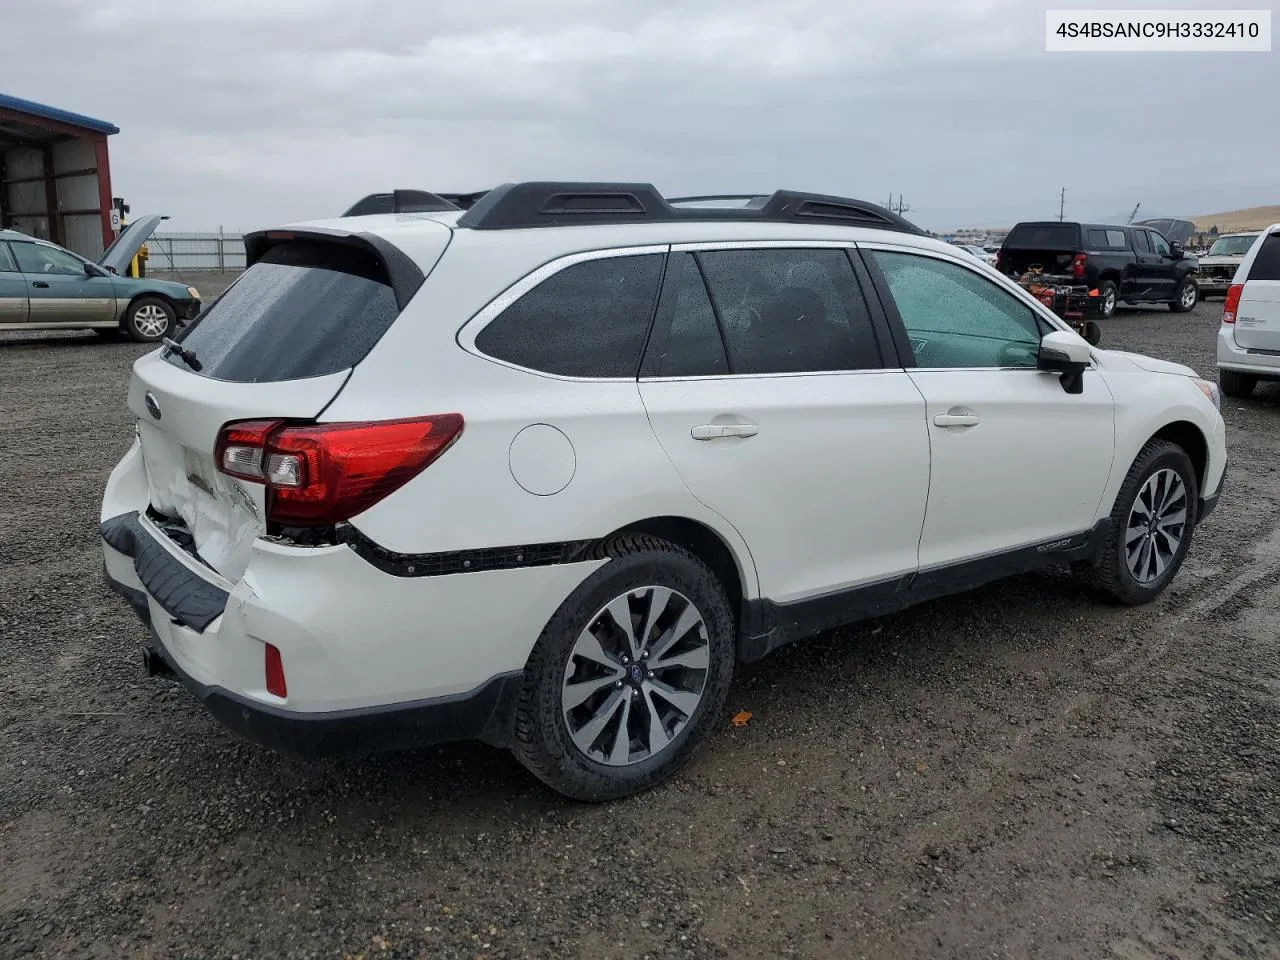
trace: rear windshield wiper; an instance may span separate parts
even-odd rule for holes
[[[198,359],[194,351],[188,348],[186,348],[176,341],[166,337],[162,341],[165,347],[184,361],[190,369],[197,372],[202,369],[202,364]]]

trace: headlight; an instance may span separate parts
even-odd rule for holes
[[[1201,391],[1215,406],[1220,412],[1221,408],[1221,396],[1218,384],[1197,378],[1193,381]]]
[[[197,300],[201,299],[199,292],[195,287],[187,286],[187,291],[190,297]]]

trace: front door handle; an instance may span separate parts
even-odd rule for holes
[[[50,288],[48,282],[42,281],[33,281],[32,286],[36,288],[46,289]]]
[[[691,436],[697,440],[707,441],[720,438],[746,438],[754,436],[759,432],[757,425],[749,423],[714,423],[695,426],[691,428]]]
[[[980,421],[978,416],[970,414],[938,414],[933,419],[934,425],[940,427],[968,427],[977,425]]]

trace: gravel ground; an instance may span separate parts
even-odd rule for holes
[[[145,348],[76,334],[11,335],[1,344],[0,538],[0,957],[647,957],[1213,958],[1280,956],[1280,663],[1279,389],[1226,406],[1232,469],[1221,507],[1200,532],[1175,586],[1152,606],[1131,610],[1096,603],[1061,576],[1033,575],[816,638],[738,672],[729,707],[754,714],[746,728],[725,727],[673,784],[613,806],[575,806],[542,789],[506,753],[470,744],[360,762],[309,764],[282,759],[225,733],[179,686],[141,677],[138,620],[101,585],[96,523],[101,486],[132,437],[122,399],[130,364]],[[1182,317],[1162,309],[1126,310],[1105,325],[1104,344],[1188,363],[1211,376],[1218,301]]]

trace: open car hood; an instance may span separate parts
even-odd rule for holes
[[[98,264],[113,273],[122,274],[142,246],[151,236],[160,222],[169,217],[160,215],[146,215],[128,224],[107,249],[99,259]]]

